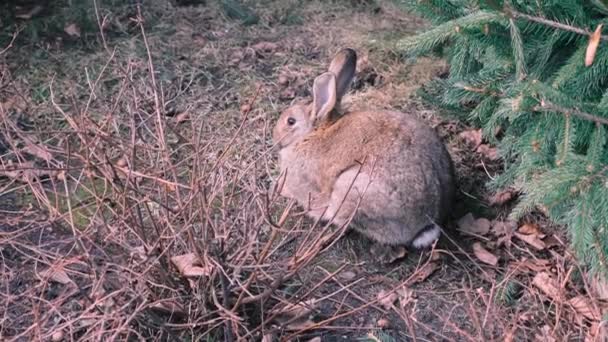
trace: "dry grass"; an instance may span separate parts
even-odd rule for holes
[[[458,168],[463,204],[455,217],[479,205],[500,218],[504,213],[489,209],[484,181],[501,167],[499,163],[483,163],[456,135],[466,127],[439,117],[411,97],[420,84],[446,70],[441,61],[428,58],[405,64],[390,47],[390,39],[411,33],[423,23],[383,1],[380,13],[364,1],[311,2],[298,7],[298,1],[267,2],[255,6],[262,19],[259,25],[246,26],[225,17],[216,5],[180,8],[153,2],[145,8],[89,8],[104,29],[59,41],[50,37],[37,44],[18,38],[0,56],[0,267],[0,339],[20,341],[41,340],[262,340],[357,339],[373,341],[430,340],[563,340],[597,336],[598,321],[584,317],[567,300],[576,294],[592,299],[590,305],[603,305],[592,296],[602,290],[588,282],[562,242],[540,253],[515,240],[508,246],[494,246],[500,261],[497,266],[482,265],[471,253],[469,245],[478,238],[489,246],[496,242],[487,237],[465,238],[451,235],[430,253],[412,254],[403,262],[388,266],[377,265],[369,253],[369,241],[338,228],[306,220],[300,208],[276,196],[272,186],[278,176],[269,135],[278,112],[296,98],[308,96],[312,77],[324,68],[328,57],[343,46],[355,46],[361,54],[353,95],[345,100],[353,107],[396,108],[422,116],[439,129],[448,142]],[[562,292],[553,298],[532,285],[534,275],[547,270],[561,285]],[[548,234],[560,236],[541,216],[530,216]]]

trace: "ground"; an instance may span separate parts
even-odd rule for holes
[[[507,218],[515,193],[495,193],[484,184],[501,170],[501,162],[471,128],[421,102],[416,92],[427,81],[450,71],[442,60],[435,58],[408,59],[393,47],[395,40],[425,29],[425,23],[388,1],[302,1],[247,2],[245,8],[232,1],[148,2],[140,8],[112,1],[74,5],[67,1],[35,8],[35,0],[15,12],[16,4],[6,4],[4,21],[19,16],[18,26],[5,25],[0,48],[0,158],[3,170],[0,176],[0,295],[0,340],[161,340],[368,341],[592,340],[599,337],[600,286],[579,266],[567,247],[567,237],[538,211],[515,223]],[[389,265],[380,264],[370,252],[373,243],[356,234],[318,224],[304,217],[300,208],[275,195],[271,185],[279,177],[270,132],[280,112],[294,101],[309,97],[313,78],[324,71],[333,53],[350,46],[360,53],[356,79],[345,101],[346,108],[390,108],[421,117],[436,128],[446,143],[458,170],[458,202],[440,242],[432,251],[410,252]]]

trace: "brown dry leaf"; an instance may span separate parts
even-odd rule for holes
[[[261,342],[272,342],[276,340],[275,334],[271,333],[266,333],[268,334],[264,334],[262,339]]]
[[[292,321],[286,325],[283,326],[284,329],[290,331],[297,331],[304,330],[310,328],[311,328],[317,324],[313,321],[309,319],[300,319],[302,320],[298,320]]]
[[[544,325],[541,329],[540,334],[536,334],[535,337],[535,341],[542,342],[557,342],[557,341],[553,336],[552,330],[548,325]]]
[[[150,305],[151,308],[155,310],[166,314],[175,315],[175,314],[180,315],[185,315],[186,313],[182,305],[174,300],[169,299],[165,300],[158,301]]]
[[[283,75],[279,75],[278,80],[279,81],[277,81],[279,85],[285,86],[289,84],[289,78],[285,75],[281,74]]]
[[[529,235],[535,234],[536,235],[540,234],[541,232],[539,227],[538,224],[532,223],[526,223],[518,228],[518,232],[522,234]]]
[[[601,37],[601,33],[603,24],[599,24],[593,34],[591,34],[588,45],[586,50],[585,61],[585,66],[589,67],[593,64],[598,46],[600,42]]]
[[[589,283],[592,289],[598,297],[599,299],[608,300],[608,280],[604,278],[600,275],[597,275],[591,276]]]
[[[63,267],[64,266],[57,266],[50,268],[40,273],[43,278],[47,278],[55,282],[60,283],[65,285],[73,282]]]
[[[190,253],[182,255],[171,257],[171,262],[176,266],[179,271],[183,276],[187,277],[208,276],[212,271],[207,267],[203,267],[202,263],[194,253]]]
[[[495,255],[490,252],[483,247],[480,242],[475,242],[473,245],[473,251],[476,257],[481,261],[487,264],[494,266],[496,266],[498,259]]]
[[[427,262],[422,268],[418,269],[414,277],[412,278],[411,283],[412,284],[424,281],[438,269],[439,269],[439,263],[437,262]]]
[[[39,5],[37,5],[24,12],[19,11],[21,12],[15,14],[15,17],[19,19],[28,20],[41,13],[44,9],[44,7]]]
[[[589,342],[608,341],[608,324],[605,324],[605,322],[595,322],[591,324],[591,327],[588,332],[586,337],[585,338],[585,342]]]
[[[356,276],[356,273],[352,271],[344,271],[346,272],[342,272],[339,274],[339,278],[343,280],[349,281],[353,280]]]
[[[387,319],[383,318],[378,320],[376,325],[380,328],[382,329],[386,329],[386,328],[390,327],[390,321]]]
[[[14,110],[21,111],[25,111],[27,108],[27,104],[22,97],[15,96],[11,96],[4,101],[0,101],[0,110],[5,110],[3,111],[8,112]]]
[[[545,243],[540,239],[538,234],[527,235],[518,233],[517,232],[513,234],[519,239],[525,242],[537,250],[544,250],[546,247]]]
[[[513,330],[515,330],[515,328],[513,328],[506,332],[505,336],[503,341],[506,342],[513,342],[514,340],[514,335],[515,335]]]
[[[491,225],[490,221],[485,218],[481,218],[475,219],[472,213],[468,213],[468,214],[464,216],[457,221],[457,225],[462,232],[477,235],[484,235],[488,233],[490,229]]]
[[[260,52],[273,52],[277,50],[279,46],[275,43],[269,42],[260,42],[258,43],[253,45],[252,47],[255,51]]]
[[[396,293],[393,292],[389,293],[385,290],[381,290],[377,295],[378,302],[386,309],[389,310],[393,307],[393,303],[397,300],[398,297]]]
[[[480,154],[489,160],[494,161],[499,159],[498,150],[494,147],[490,147],[490,146],[486,144],[482,144],[477,147],[476,152]]]
[[[81,31],[79,27],[76,24],[72,23],[73,24],[69,24],[64,27],[64,32],[70,36],[73,37],[80,37],[81,35]]]
[[[533,272],[535,273],[548,271],[551,266],[551,261],[546,259],[530,259],[524,258],[523,260],[517,261],[510,263],[509,268],[512,269],[516,269],[522,272]]]
[[[182,112],[176,115],[175,118],[176,123],[181,123],[185,121],[189,120],[190,114],[190,113],[186,111],[187,112]]]
[[[271,314],[277,314],[274,320],[277,324],[283,325],[286,330],[296,331],[308,328],[314,325],[316,323],[311,320],[308,317],[318,305],[318,299],[311,299],[307,301],[296,303],[291,303],[281,308],[275,308],[271,310]]]
[[[63,340],[64,338],[64,334],[62,330],[59,330],[55,332],[51,335],[51,341],[54,342],[59,342]]]
[[[491,230],[494,235],[498,237],[503,236],[509,236],[516,230],[517,226],[516,222],[508,220],[506,221],[497,220],[493,220],[491,223],[492,228]]]
[[[532,284],[538,288],[546,295],[551,299],[556,300],[560,298],[560,291],[558,282],[554,279],[551,276],[548,272],[541,272],[535,275],[533,279]]]
[[[244,115],[245,114],[251,111],[252,108],[250,104],[246,103],[246,104],[241,105],[240,109],[240,113]]]
[[[574,309],[578,313],[584,316],[588,319],[592,321],[601,321],[601,314],[597,308],[593,306],[593,305],[587,297],[580,295],[572,298],[567,301]]]
[[[0,170],[0,176],[4,176],[26,183],[45,176],[52,176],[58,174],[58,171],[53,171],[40,169],[35,166],[33,162],[29,161],[16,165],[9,163],[8,164],[6,169]]]
[[[472,145],[475,150],[480,144],[481,146],[482,140],[482,132],[481,128],[476,130],[469,130],[459,133],[459,137],[463,138],[466,142]]]
[[[408,287],[403,287],[398,289],[396,292],[398,296],[400,306],[403,308],[404,307],[408,304],[414,301],[415,301],[415,296],[414,292],[415,291]]]
[[[46,161],[49,162],[53,159],[53,155],[49,151],[42,147],[26,139],[25,142],[26,146],[23,147],[22,150],[23,151]]]
[[[514,192],[511,190],[507,189],[496,194],[489,199],[489,204],[492,205],[503,205],[512,200],[515,196]]]
[[[388,255],[387,254],[388,259],[384,261],[389,264],[393,263],[406,257],[407,253],[407,249],[403,246],[398,246],[391,251]]]
[[[317,299],[310,299],[306,301],[294,303],[290,303],[283,307],[279,308],[275,308],[271,310],[271,314],[278,314],[285,317],[287,316],[290,318],[302,317],[310,314],[318,305]]]
[[[562,242],[554,236],[552,235],[542,239],[546,247],[547,248],[549,248],[562,245]]]

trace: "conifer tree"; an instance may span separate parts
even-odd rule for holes
[[[497,144],[505,165],[504,172],[489,184],[496,189],[512,186],[523,193],[511,216],[518,218],[527,212],[542,206],[551,218],[567,228],[575,253],[593,269],[608,275],[608,149],[606,142],[608,131],[608,35],[602,34],[602,24],[608,24],[608,0],[401,0],[400,2],[429,20],[433,26],[417,35],[400,40],[397,48],[410,55],[438,54],[445,57],[450,65],[449,77],[432,81],[424,87],[423,97],[451,112],[459,114],[471,123],[482,127],[485,138]],[[504,134],[499,139],[493,135],[499,126]]]

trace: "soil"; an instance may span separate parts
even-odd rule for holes
[[[2,165],[14,164],[25,140],[9,122],[57,152],[76,137],[59,138],[49,130],[75,130],[67,116],[85,123],[88,116],[108,135],[91,135],[87,147],[92,157],[102,151],[107,154],[92,163],[109,182],[89,184],[78,179],[90,176],[76,172],[71,190],[63,192],[65,201],[40,194],[52,188],[59,194],[72,185],[56,173],[27,178],[25,174],[0,176],[0,258],[0,291],[6,304],[0,304],[0,339],[14,340],[127,339],[170,340],[225,340],[236,331],[250,339],[309,341],[318,336],[323,341],[475,341],[584,340],[595,334],[597,322],[582,315],[565,300],[578,295],[593,299],[593,290],[586,287],[587,276],[569,251],[563,231],[535,211],[513,223],[507,234],[496,228],[508,219],[513,201],[492,204],[495,191],[485,186],[502,168],[502,162],[476,150],[460,134],[474,129],[429,107],[416,94],[421,85],[450,71],[441,59],[430,57],[407,59],[393,47],[396,40],[426,29],[427,23],[388,1],[289,1],[245,2],[260,18],[253,26],[229,16],[219,3],[199,1],[180,6],[153,1],[143,7],[144,32],[136,25],[136,6],[100,8],[109,21],[102,40],[97,26],[82,27],[78,36],[71,30],[33,34],[30,27],[1,58],[0,112],[7,130],[0,141]],[[186,279],[171,267],[167,255],[200,251],[213,260],[213,244],[195,227],[213,221],[216,227],[256,226],[242,235],[220,227],[229,239],[224,268],[231,270],[230,281],[235,281],[270,238],[271,224],[288,204],[280,198],[269,204],[268,220],[259,211],[278,172],[269,133],[281,110],[298,100],[309,98],[313,77],[324,71],[333,53],[344,47],[353,47],[359,54],[356,79],[345,101],[345,108],[397,110],[423,118],[439,132],[449,148],[457,170],[459,190],[455,208],[441,240],[431,251],[412,252],[388,265],[378,263],[371,252],[372,242],[353,232],[347,232],[279,286],[273,294],[238,311],[232,334],[221,323],[228,319],[208,293],[224,290],[224,277],[214,272],[217,282]],[[102,163],[141,163],[142,174],[165,161],[147,158],[149,151],[163,144],[153,129],[129,135],[129,128],[154,122],[159,114],[167,121],[166,145],[180,146],[182,139],[191,143],[170,150],[177,174],[174,182],[154,183],[159,173],[151,173],[131,192],[81,195],[81,188],[115,187],[123,178],[103,170]],[[268,267],[252,289],[263,293],[296,253],[306,253],[304,241],[314,222],[294,213],[281,228],[284,235]],[[214,214],[206,216],[195,206],[203,191],[177,213],[153,219],[175,200],[164,192],[181,181],[195,190],[195,173],[204,174],[209,193],[232,192],[242,194],[237,203],[218,202]],[[305,325],[266,323],[263,314],[285,301],[303,301],[314,299],[318,303],[297,318]],[[493,220],[488,231],[477,234],[462,233],[457,221],[468,213]],[[545,246],[537,250],[512,234],[525,223],[538,226]],[[532,280],[543,271],[562,284],[560,298],[549,295]],[[73,23],[64,16],[68,3],[44,11],[46,18],[57,16],[61,28]],[[497,259],[495,265],[484,263],[473,249],[476,242]],[[238,174],[238,189],[225,187],[208,179],[227,179]],[[176,303],[172,316],[165,303],[162,310],[148,304],[162,299]],[[64,266],[67,279],[42,270]],[[223,167],[205,175],[197,166],[215,164]],[[145,146],[146,152],[117,148],[131,144]],[[153,64],[156,88],[152,85],[148,56]],[[239,242],[251,235],[260,245]],[[153,88],[161,92],[162,106],[158,106]],[[394,289],[394,300],[378,299]],[[138,208],[140,217],[122,217]],[[31,18],[21,24],[32,25],[43,19]],[[73,168],[88,165],[83,157]],[[263,326],[251,335],[243,333]],[[128,73],[128,86],[121,80]],[[133,222],[143,222],[141,230]]]

